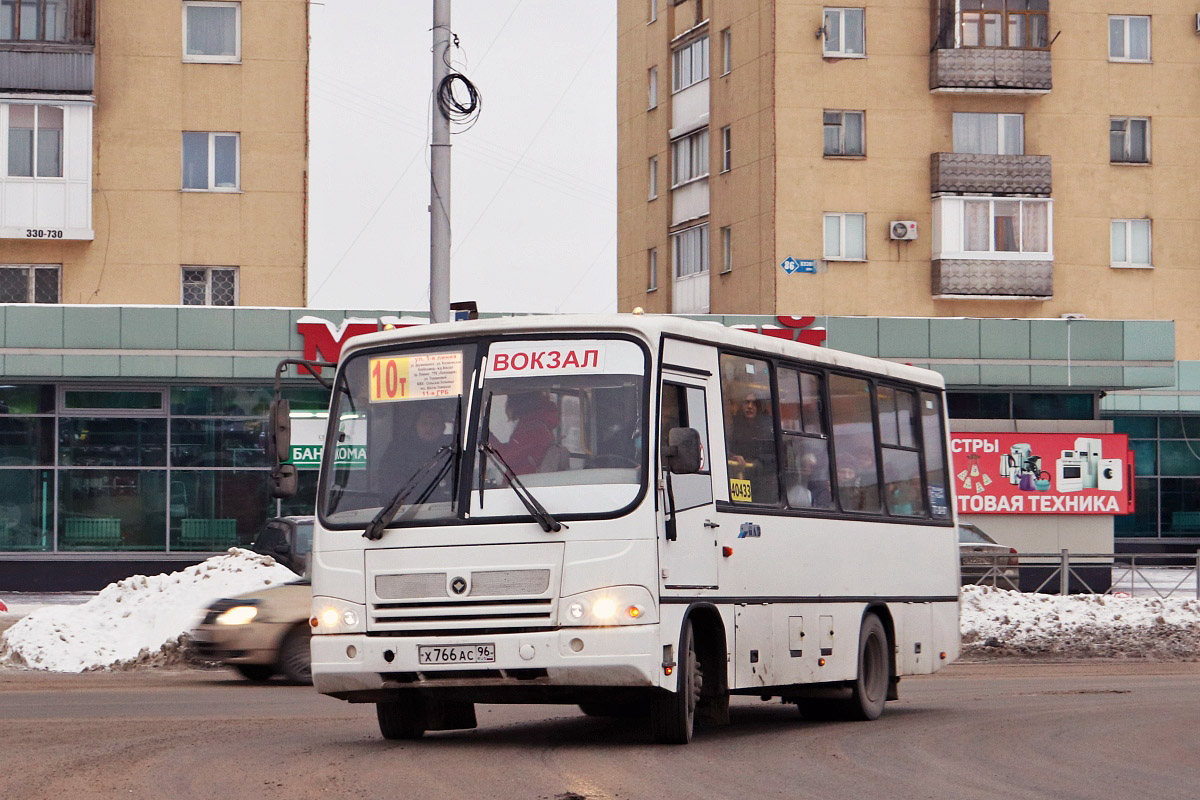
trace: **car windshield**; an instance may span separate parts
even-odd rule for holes
[[[645,350],[630,340],[594,337],[545,340],[508,339],[488,344],[429,345],[368,351],[351,356],[340,371],[331,410],[336,448],[325,447],[319,509],[323,520],[333,527],[362,527],[391,507],[397,514],[379,527],[531,515],[511,485],[519,482],[552,516],[614,513],[638,499],[645,478],[646,360]],[[505,478],[505,463],[517,481]],[[477,361],[484,374],[476,381]]]
[[[968,527],[961,525],[958,527],[959,532],[959,542],[965,544],[996,544],[996,542],[978,528]]]

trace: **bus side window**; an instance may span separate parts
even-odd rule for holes
[[[845,511],[880,513],[881,507],[876,456],[875,428],[871,400],[871,385],[867,380],[831,373],[829,380],[833,443],[837,474],[837,493],[840,507]]]
[[[950,519],[949,499],[946,480],[944,428],[940,412],[942,407],[941,395],[930,392],[920,392],[920,411],[922,435],[924,446],[927,494],[932,516],[936,519]]]
[[[770,371],[766,361],[727,354],[721,354],[721,379],[725,410],[725,435],[730,486],[731,501],[774,505],[778,503],[779,487],[773,404]]]
[[[782,467],[785,497],[790,508],[833,509],[828,441],[824,433],[825,428],[820,375],[783,368],[778,373],[781,427],[784,447],[784,461]]]
[[[898,516],[927,517],[926,503],[921,491],[920,456],[915,433],[916,425],[916,399],[912,392],[881,385],[876,394],[883,461],[884,493],[888,513]]]
[[[711,503],[713,499],[709,457],[709,440],[705,391],[700,387],[664,382],[662,386],[662,407],[660,425],[660,448],[667,444],[667,432],[673,427],[687,427],[695,429],[700,436],[701,450],[701,472],[694,474],[672,475],[676,511],[679,511]]]

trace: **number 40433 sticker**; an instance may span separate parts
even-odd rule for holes
[[[730,493],[732,502],[753,502],[752,497],[752,486],[751,481],[742,479],[734,479],[730,478]]]

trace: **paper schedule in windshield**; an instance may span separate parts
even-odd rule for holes
[[[437,398],[456,397],[462,395],[462,372],[463,352],[443,352],[426,354],[374,358],[370,359],[369,376],[369,399],[371,403],[404,401]]]

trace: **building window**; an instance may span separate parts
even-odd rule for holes
[[[55,304],[60,302],[60,266],[28,265],[2,265],[0,269],[0,303],[46,303]]]
[[[1150,162],[1149,151],[1149,118],[1112,117],[1110,123],[1110,160],[1115,163],[1146,163]]]
[[[730,74],[732,64],[731,60],[732,40],[731,29],[727,28],[721,32],[722,50],[722,74]]]
[[[707,225],[700,225],[672,235],[674,274],[676,279],[708,272],[709,268],[709,234]]]
[[[1123,268],[1152,268],[1151,255],[1151,221],[1147,219],[1113,219],[1111,223],[1111,266]]]
[[[1044,49],[1048,47],[1048,14],[1049,0],[962,0],[960,7],[961,39],[962,47],[990,47],[1024,49]]]
[[[824,111],[824,156],[863,156],[865,152],[864,121],[864,111]]]
[[[237,306],[238,283],[237,278],[238,269],[234,267],[217,268],[213,267],[195,267],[187,266],[182,268],[181,301],[182,305]]]
[[[648,95],[648,110],[656,108],[658,104],[657,89],[657,84],[658,78],[657,71],[657,67],[653,67],[648,70],[648,83],[647,87]]]
[[[1109,16],[1109,60],[1114,61],[1127,61],[1146,62],[1150,61],[1150,16]]]
[[[709,164],[708,129],[703,129],[672,142],[672,186],[674,187],[709,174]]]
[[[648,178],[649,192],[648,199],[652,200],[656,199],[658,195],[657,188],[657,179],[658,159],[656,155],[649,159],[648,168],[649,173]]]
[[[648,250],[648,271],[647,292],[652,292],[657,290],[658,286],[657,248],[652,248]]]
[[[672,91],[677,92],[699,82],[709,78],[709,38],[705,36],[673,51],[673,74]]]
[[[824,258],[828,260],[851,261],[865,261],[865,213],[826,213],[824,217]]]
[[[0,40],[18,41],[77,42],[80,35],[90,36],[91,0],[17,0],[1,0],[0,5]]]
[[[726,126],[722,128],[722,163],[721,172],[728,172],[731,168],[731,126]]]
[[[12,177],[59,178],[63,177],[64,110],[62,106],[13,104],[8,107],[8,175]]]
[[[207,63],[236,63],[240,61],[240,2],[216,2],[207,1],[183,2],[183,48],[185,61]]]
[[[1020,253],[1036,253],[1043,254],[1049,252],[1049,200],[968,199],[963,202],[963,250],[967,252]]]
[[[826,8],[824,14],[824,43],[823,52],[826,57],[865,57],[865,8]]]
[[[727,226],[721,228],[722,244],[722,273],[728,273],[732,271],[732,242],[731,227]]]
[[[953,113],[953,140],[955,153],[998,155],[1024,155],[1023,126],[1023,114],[969,113],[957,113]]]
[[[239,137],[238,133],[183,132],[183,190],[236,191],[239,187],[240,156]]]

